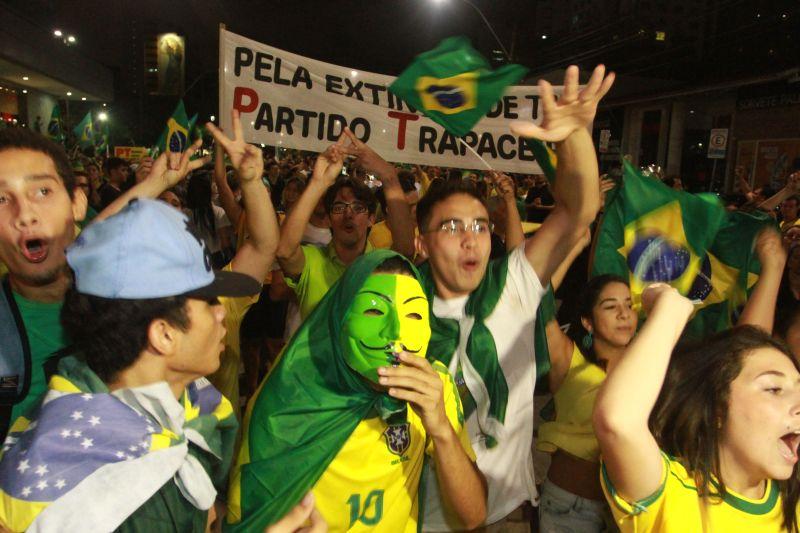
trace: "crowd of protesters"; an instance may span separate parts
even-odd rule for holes
[[[788,176],[781,190],[752,189],[741,175],[736,194],[723,198],[728,210],[763,211],[776,219],[752,243],[762,271],[732,328],[691,344],[679,343],[694,303],[666,284],[656,282],[643,291],[640,310],[634,305],[629,279],[613,275],[587,276],[587,260],[608,191],[619,185],[620,175],[600,175],[588,126],[614,79],[599,66],[581,89],[576,67],[569,67],[559,101],[542,81],[542,124],[513,124],[514,133],[554,143],[558,161],[555,178],[389,163],[347,129],[323,154],[265,149],[246,143],[235,111],[231,136],[209,124],[213,156],[199,157],[200,141],[181,152],[131,162],[116,158],[67,157],[62,147],[23,127],[0,130],[0,258],[4,284],[0,300],[0,403],[4,443],[0,458],[0,531],[415,531],[798,531],[800,416],[800,172]],[[544,328],[537,330],[537,316],[552,306]],[[552,400],[541,414],[533,396]],[[682,191],[679,176],[662,181]]]

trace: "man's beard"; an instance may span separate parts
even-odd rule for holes
[[[68,273],[68,266],[65,260],[63,264],[55,266],[47,270],[31,274],[9,273],[14,277],[26,285],[37,287],[47,286],[56,282],[64,275]]]

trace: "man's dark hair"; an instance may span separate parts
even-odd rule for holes
[[[477,200],[488,210],[485,200],[480,194],[473,183],[461,181],[455,182],[447,182],[443,181],[434,186],[433,183],[417,205],[416,215],[418,227],[421,233],[428,230],[433,209],[435,205],[446,200],[450,197],[457,194],[464,194],[472,197]]]
[[[111,171],[124,166],[128,166],[128,162],[121,158],[115,157],[111,157],[105,162],[104,167],[104,172],[109,175]]]
[[[20,149],[40,152],[51,158],[68,194],[72,198],[75,186],[74,175],[68,158],[62,146],[27,128],[7,128],[0,131],[0,151],[11,149]]]
[[[345,177],[346,178],[339,178],[326,192],[324,199],[324,203],[327,214],[331,213],[336,196],[341,189],[346,188],[350,188],[357,200],[363,203],[367,206],[370,215],[375,214],[377,207],[377,202],[375,195],[369,187],[361,183]]]
[[[162,319],[184,332],[189,328],[190,321],[186,308],[186,297],[179,296],[153,299],[111,299],[79,293],[72,287],[66,294],[61,314],[61,322],[76,351],[81,354],[92,371],[106,383],[113,381],[118,373],[133,365],[148,345],[148,329],[153,320]]]

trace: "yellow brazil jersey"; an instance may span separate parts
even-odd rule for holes
[[[662,533],[705,532],[782,532],[782,506],[778,484],[770,480],[764,495],[761,499],[753,500],[730,491],[722,498],[699,499],[693,478],[689,475],[683,465],[673,458],[664,455],[664,478],[658,491],[650,497],[631,505],[616,493],[607,476],[604,465],[601,471],[601,481],[606,498],[609,502],[616,522],[622,532],[658,532]]]
[[[415,412],[409,407],[407,424],[389,425],[379,417],[367,418],[359,424],[318,481],[313,490],[318,508],[328,523],[330,532],[350,531],[407,532],[416,532],[419,508],[417,498],[424,457],[434,453],[432,441],[428,440],[422,422]],[[446,413],[468,456],[474,461],[475,456],[469,443],[469,438],[463,425],[463,413],[454,383],[444,366],[437,362],[436,367],[443,382]]]

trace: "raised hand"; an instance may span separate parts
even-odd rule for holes
[[[350,142],[348,149],[348,154],[356,157],[356,163],[367,172],[376,175],[380,180],[396,173],[395,167],[386,161],[364,142],[357,138],[349,128],[345,128],[344,133]]]
[[[210,161],[210,157],[205,157],[192,160],[192,157],[202,144],[202,140],[197,139],[185,152],[180,153],[167,151],[161,153],[157,159],[151,163],[149,174],[141,181],[150,180],[159,180],[163,186],[163,190],[173,187],[186,177],[190,172],[199,168]]]
[[[515,190],[515,186],[513,178],[505,174],[491,170],[490,175],[492,180],[502,198],[507,201],[512,200],[516,201]]]
[[[333,184],[341,173],[345,156],[351,151],[345,146],[347,138],[343,132],[336,143],[332,145],[324,152],[318,156],[313,169],[312,179],[318,181],[327,188]]]
[[[153,168],[154,160],[152,157],[146,156],[141,159],[137,168],[135,172],[135,182],[139,183],[149,176]]]
[[[665,283],[653,283],[644,290],[641,296],[643,309],[649,315],[655,310],[657,306],[663,303],[667,303],[677,307],[686,311],[688,316],[693,310],[693,305],[691,301],[680,293],[678,290]]]
[[[206,123],[206,127],[213,136],[216,142],[224,148],[240,180],[244,182],[259,179],[263,176],[264,164],[263,155],[260,149],[247,143],[244,139],[239,113],[235,108],[231,111],[234,134],[232,139],[227,136],[211,122]]]
[[[425,358],[401,352],[399,358],[401,365],[394,367],[383,367],[378,369],[379,383],[388,388],[389,395],[395,398],[409,402],[412,408],[420,417],[427,434],[433,438],[442,436],[452,430],[445,412],[442,382],[437,373]]]
[[[585,87],[579,91],[579,68],[573,65],[567,68],[564,80],[564,89],[561,98],[556,102],[552,85],[543,79],[538,82],[543,112],[541,126],[527,121],[513,121],[510,129],[516,134],[549,142],[563,141],[573,132],[590,125],[595,116],[598,103],[610,89],[615,77],[614,73],[605,74],[605,68],[602,64],[597,66]]]
[[[763,268],[772,268],[778,272],[782,272],[785,266],[787,259],[787,252],[782,243],[782,236],[774,227],[767,227],[759,232],[754,244],[754,250]]]

